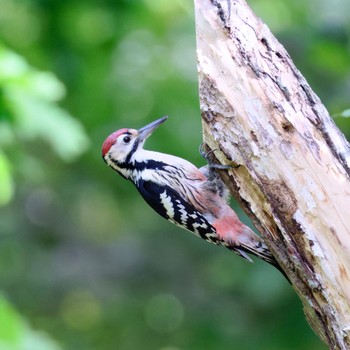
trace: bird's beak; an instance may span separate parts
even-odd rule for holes
[[[168,119],[168,116],[165,116],[143,127],[138,130],[138,138],[140,141],[144,141],[155,129]]]

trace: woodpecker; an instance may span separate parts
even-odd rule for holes
[[[209,165],[199,169],[187,160],[171,155],[147,150],[143,148],[145,142],[155,129],[167,120],[167,115],[137,130],[124,128],[114,132],[106,138],[102,146],[102,156],[105,163],[122,176],[133,183],[146,202],[160,215],[176,225],[193,233],[211,243],[224,246],[231,250],[248,261],[252,262],[249,253],[271,264],[283,272],[272,254],[261,238],[239,220],[237,215],[228,204],[228,190],[218,176],[212,170]]]

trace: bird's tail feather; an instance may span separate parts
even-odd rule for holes
[[[291,283],[289,278],[279,264],[269,249],[260,237],[252,231],[249,227],[245,226],[244,229],[244,237],[248,237],[251,239],[239,241],[239,247],[230,247],[230,249],[235,251],[239,255],[249,261],[253,262],[251,258],[247,254],[247,253],[251,254],[277,268],[285,277],[289,283]]]

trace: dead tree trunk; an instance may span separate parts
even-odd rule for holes
[[[198,63],[201,109],[205,142],[209,148],[214,149],[217,160],[223,164],[240,164],[239,168],[220,172],[232,193],[240,202],[289,276],[296,291],[302,300],[308,321],[317,334],[333,349],[350,349],[350,158],[349,145],[330,117],[327,111],[295,66],[288,54],[262,21],[254,15],[244,0],[195,0]]]

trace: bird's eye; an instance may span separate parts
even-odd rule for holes
[[[123,142],[127,144],[128,143],[132,140],[131,139],[129,136],[124,136],[123,141]]]

